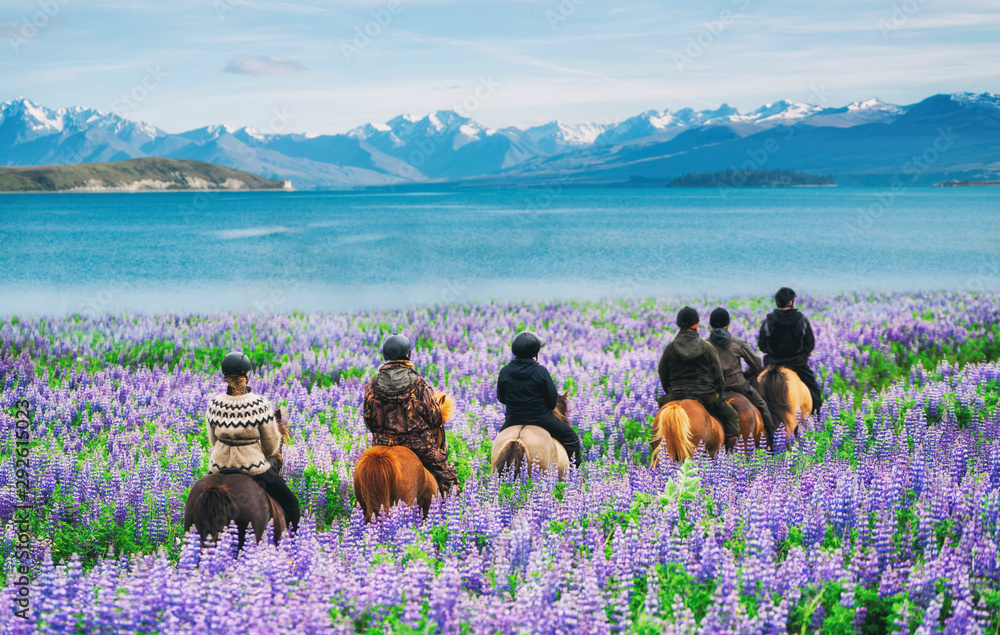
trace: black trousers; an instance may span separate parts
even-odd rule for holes
[[[300,519],[300,508],[298,500],[294,493],[290,490],[284,480],[272,467],[267,471],[253,477],[263,488],[282,508],[286,517],[289,527],[297,527]]]
[[[747,381],[742,387],[736,388],[727,388],[727,391],[737,392],[745,396],[761,413],[766,433],[769,435],[774,434],[775,426],[772,416],[766,403],[754,387]]]
[[[582,464],[582,446],[579,436],[568,423],[562,421],[551,412],[543,419],[526,423],[522,421],[516,421],[506,420],[501,430],[518,425],[532,425],[540,427],[548,431],[551,436],[564,447],[570,459],[579,468]]]

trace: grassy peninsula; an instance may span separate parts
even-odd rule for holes
[[[0,192],[36,192],[75,191],[81,192],[118,191],[228,190],[275,190],[286,189],[286,181],[265,178],[237,170],[199,161],[161,158],[141,158],[115,162],[23,167],[0,167]]]

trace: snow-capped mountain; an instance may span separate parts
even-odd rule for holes
[[[623,182],[635,177],[657,179],[697,170],[721,170],[745,164],[747,156],[760,156],[759,148],[780,128],[779,150],[767,154],[768,166],[836,174],[889,174],[934,143],[940,129],[962,131],[953,144],[920,179],[929,180],[955,163],[968,173],[996,173],[1000,146],[1000,96],[991,93],[936,95],[910,106],[892,105],[873,97],[837,109],[781,100],[746,113],[724,104],[715,109],[649,110],[614,124],[549,122],[535,127],[491,129],[452,110],[435,111],[424,116],[401,115],[382,123],[368,123],[341,134],[276,134],[251,128],[214,125],[172,135],[149,124],[81,107],[50,109],[22,98],[0,104],[0,165],[44,165],[118,160],[151,156],[207,161],[272,178],[290,179],[296,188],[344,188],[456,181],[512,184],[558,178],[572,182]]]

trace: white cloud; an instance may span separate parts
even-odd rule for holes
[[[234,57],[229,61],[224,70],[225,72],[258,76],[273,76],[290,74],[306,70],[305,66],[292,60],[242,54]]]

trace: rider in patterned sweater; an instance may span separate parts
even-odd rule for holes
[[[252,392],[246,382],[252,365],[246,355],[240,352],[230,352],[222,361],[222,371],[228,386],[226,393],[214,395],[210,400],[206,414],[206,424],[212,448],[209,472],[216,473],[222,470],[239,471],[253,477],[283,509],[289,528],[296,528],[301,517],[298,499],[268,460],[280,450],[281,436],[275,414],[270,402],[262,395]]]
[[[363,401],[363,419],[373,438],[373,445],[395,446],[401,445],[411,449],[437,481],[441,493],[445,494],[458,484],[457,472],[447,458],[448,454],[441,408],[430,385],[418,374],[410,360],[411,347],[408,338],[395,333],[384,340],[382,350],[384,362],[375,377],[366,385]]]

